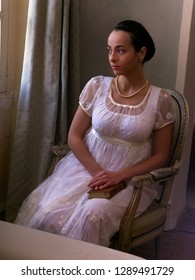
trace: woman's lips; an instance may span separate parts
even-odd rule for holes
[[[113,70],[117,70],[121,67],[117,65],[113,65],[111,66]]]

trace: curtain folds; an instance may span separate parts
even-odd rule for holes
[[[13,221],[24,199],[37,185],[45,179],[51,160],[51,146],[55,144],[63,144],[66,140],[68,127],[78,103],[78,96],[80,92],[79,69],[79,11],[80,1],[76,0],[29,0],[29,6],[24,60],[20,93],[18,103],[18,108],[12,154],[11,159],[6,214],[6,221]]]

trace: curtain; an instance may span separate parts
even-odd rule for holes
[[[51,149],[52,145],[65,143],[70,122],[78,103],[78,97],[80,92],[79,69],[79,12],[80,0],[30,0],[28,13],[26,37],[24,59],[18,107],[12,153],[11,152],[9,179],[6,213],[6,220],[12,222],[15,218],[20,207],[23,201],[30,192],[41,182],[45,179],[48,170],[51,162]]]

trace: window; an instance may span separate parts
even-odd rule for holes
[[[6,92],[7,86],[6,80],[7,76],[7,42],[8,38],[7,33],[8,35],[8,0],[0,0],[0,93],[5,92]]]

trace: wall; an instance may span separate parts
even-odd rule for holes
[[[186,138],[186,143],[182,159],[182,163],[180,171],[174,183],[173,191],[171,197],[171,207],[167,224],[167,228],[173,228],[176,224],[178,218],[180,214],[183,210],[185,206],[186,200],[186,191],[188,175],[189,164],[191,148],[193,128],[195,123],[195,97],[194,99],[195,83],[194,75],[195,69],[195,57],[194,53],[195,45],[195,5],[194,0],[185,0],[183,6],[183,11],[181,29],[180,36],[179,49],[178,62],[176,84],[176,89],[184,94],[188,102],[189,108],[189,125],[188,134]]]
[[[178,50],[183,0],[146,0],[148,1],[142,0],[110,0],[102,1],[100,6],[100,1],[88,0],[81,0],[81,19],[80,28],[81,36],[80,40],[81,52],[80,50],[81,58],[81,87],[92,76],[100,74],[111,74],[107,61],[107,53],[106,49],[107,43],[107,36],[118,22],[125,19],[132,19],[142,22],[150,32],[155,42],[157,50],[154,59],[146,65],[145,69],[147,77],[151,82],[157,85],[170,88],[174,88],[176,79]]]
[[[20,84],[21,73],[22,67],[24,46],[27,12],[28,4],[28,0],[10,0],[9,3],[9,19],[8,42],[8,76],[7,93],[0,95],[0,161],[0,211],[4,208],[5,204],[6,195],[7,189],[8,169],[9,163],[9,156],[11,145],[13,126],[14,121],[13,119],[15,115],[17,100]]]

